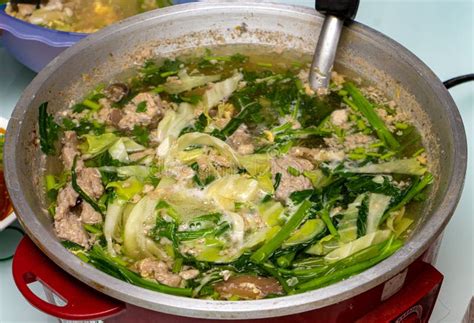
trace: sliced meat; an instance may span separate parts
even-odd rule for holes
[[[60,239],[70,241],[82,246],[85,248],[89,248],[89,236],[83,227],[80,218],[72,212],[68,212],[60,218],[56,216],[54,224],[55,230],[57,235]]]
[[[110,85],[103,91],[108,99],[113,102],[117,102],[121,101],[124,97],[128,95],[130,91],[129,87],[126,84],[122,83],[114,83]]]
[[[223,299],[228,299],[237,296],[242,299],[262,299],[269,295],[277,295],[282,294],[283,290],[280,284],[275,278],[271,278],[248,275],[230,277],[227,281],[220,282],[215,285],[215,289]]]
[[[176,287],[180,286],[182,279],[180,276],[171,272],[169,267],[165,262],[150,258],[146,258],[137,263],[137,269],[141,276],[147,278],[151,278],[156,280],[161,283],[169,286]]]
[[[156,121],[161,119],[163,115],[164,111],[163,105],[159,96],[149,93],[140,93],[132,99],[133,100],[122,109],[123,115],[121,119],[118,124],[118,128],[125,130],[132,130],[135,125],[143,126],[147,126]],[[141,103],[145,103],[146,105],[143,111],[137,111],[137,109]]]
[[[288,167],[292,167],[300,172],[314,169],[313,168],[313,164],[306,159],[295,157],[289,155],[285,156],[272,159],[271,164],[271,169],[273,180],[279,172],[281,175],[280,183],[275,193],[275,197],[281,201],[285,202],[291,193],[312,188],[312,185],[309,179],[302,175],[296,176],[291,175],[288,171]]]
[[[97,120],[101,121],[103,123],[117,127],[120,122],[122,118],[122,112],[121,110],[117,108],[113,108],[110,101],[105,98],[103,98],[99,100],[99,102],[102,107],[97,113]]]
[[[96,199],[100,198],[104,192],[104,188],[102,184],[101,177],[99,170],[95,168],[83,168],[78,171],[77,183],[84,192],[89,196]]]
[[[69,209],[75,206],[79,195],[76,192],[72,187],[71,183],[68,183],[65,187],[60,190],[57,197],[57,205],[55,213],[55,219],[60,219],[64,218],[69,211]]]
[[[299,147],[294,147],[290,150],[289,154],[292,156],[306,159],[313,162],[313,163],[317,163],[329,161],[341,161],[344,159],[345,155],[344,151],[340,150],[326,149],[313,148]]]
[[[62,149],[61,156],[65,169],[70,170],[72,167],[74,159],[79,153],[77,146],[78,146],[78,142],[76,134],[74,131],[66,131],[62,140],[63,147]]]
[[[342,127],[342,126],[346,125],[348,121],[348,117],[349,113],[348,109],[339,109],[334,111],[333,111],[330,117],[331,123],[335,124],[334,125]]]
[[[196,278],[199,274],[200,273],[199,270],[192,268],[193,269],[188,269],[180,271],[179,274],[180,277],[185,280],[188,280]]]
[[[80,215],[82,223],[87,224],[95,224],[102,223],[103,219],[102,220],[102,215],[93,208],[89,203],[85,202],[82,203],[81,215]]]
[[[226,142],[235,150],[241,154],[250,154],[254,153],[255,148],[252,142],[252,137],[248,130],[247,126],[245,124],[241,124],[237,130],[228,138]]]

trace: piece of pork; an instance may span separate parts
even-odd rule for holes
[[[249,300],[254,299],[261,299],[269,295],[277,295],[282,294],[283,290],[278,281],[274,278],[249,275],[241,275],[232,277],[225,281],[220,282],[215,285],[215,289],[223,299],[229,299],[236,296],[240,298]]]
[[[233,134],[228,138],[226,142],[235,150],[239,153],[245,155],[254,153],[255,148],[252,141],[252,137],[248,130],[247,126],[245,124],[241,124]]]
[[[275,197],[279,200],[283,202],[287,200],[291,193],[312,188],[312,185],[309,179],[302,175],[296,176],[292,175],[288,172],[288,168],[292,167],[300,172],[312,170],[314,166],[309,160],[288,155],[280,157],[274,158],[271,161],[271,171],[273,179],[275,180],[277,174],[280,173],[281,177],[280,183],[275,193]]]
[[[122,110],[112,107],[112,103],[109,99],[105,98],[101,98],[99,102],[102,108],[98,111],[96,116],[98,121],[102,121],[101,122],[112,126],[117,127],[121,120],[123,116]]]
[[[62,218],[69,212],[69,209],[75,206],[77,202],[77,199],[79,196],[75,190],[72,187],[71,183],[68,183],[65,187],[60,190],[57,197],[57,204],[55,212],[55,218],[61,219]]]
[[[60,217],[55,217],[54,227],[57,235],[59,239],[70,241],[82,246],[85,248],[89,248],[89,236],[83,227],[82,223],[80,219],[77,215],[70,211],[68,211]]]
[[[104,192],[104,188],[102,184],[100,172],[97,168],[83,168],[78,170],[77,177],[77,183],[82,190],[89,196],[96,199],[100,198]]]
[[[81,215],[80,215],[82,223],[87,224],[97,224],[102,223],[103,219],[102,220],[102,215],[93,208],[89,203],[85,202],[82,203]]]
[[[132,130],[136,125],[141,126],[147,126],[161,119],[164,113],[163,105],[159,95],[144,92],[139,94],[132,99],[130,103],[125,106],[122,111],[122,117],[118,123],[118,127],[123,130]],[[143,101],[146,105],[144,111],[137,112],[137,108]]]
[[[141,276],[145,278],[151,278],[156,280],[161,283],[169,286],[176,287],[180,286],[182,279],[179,275],[171,272],[169,266],[165,262],[150,258],[147,258],[140,261],[136,264],[137,269]]]
[[[73,131],[66,131],[64,132],[64,136],[62,139],[62,143],[63,145],[61,153],[61,158],[64,165],[65,169],[70,170],[72,167],[75,157],[79,155],[78,144],[78,140],[75,132]]]

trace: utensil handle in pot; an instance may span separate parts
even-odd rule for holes
[[[55,317],[68,320],[96,320],[108,318],[116,315],[122,312],[126,307],[125,303],[98,292],[68,274],[56,265],[42,253],[28,237],[24,237],[18,246],[14,257],[12,267],[14,280],[19,290],[31,305],[48,314]],[[44,287],[59,296],[66,304],[63,306],[49,303],[40,298],[30,289],[28,285],[36,281],[40,282]]]
[[[330,15],[335,16],[343,20],[348,19],[354,19],[356,15],[359,5],[360,0],[316,0],[315,5],[316,10],[321,13],[325,15]]]

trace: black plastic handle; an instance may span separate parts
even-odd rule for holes
[[[335,16],[344,20],[347,19],[354,19],[357,13],[359,5],[359,0],[316,0],[315,6],[317,11],[325,15],[331,15]]]
[[[443,83],[447,89],[449,89],[455,86],[465,83],[465,82],[474,81],[474,73],[472,73],[470,74],[463,75],[461,76],[455,77],[444,82]]]

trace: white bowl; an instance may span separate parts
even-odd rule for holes
[[[16,218],[16,216],[14,212],[13,212],[4,219],[0,221],[0,231],[4,231],[3,230],[14,222]],[[0,117],[0,128],[2,128],[6,129],[8,124],[8,120],[2,117]]]

